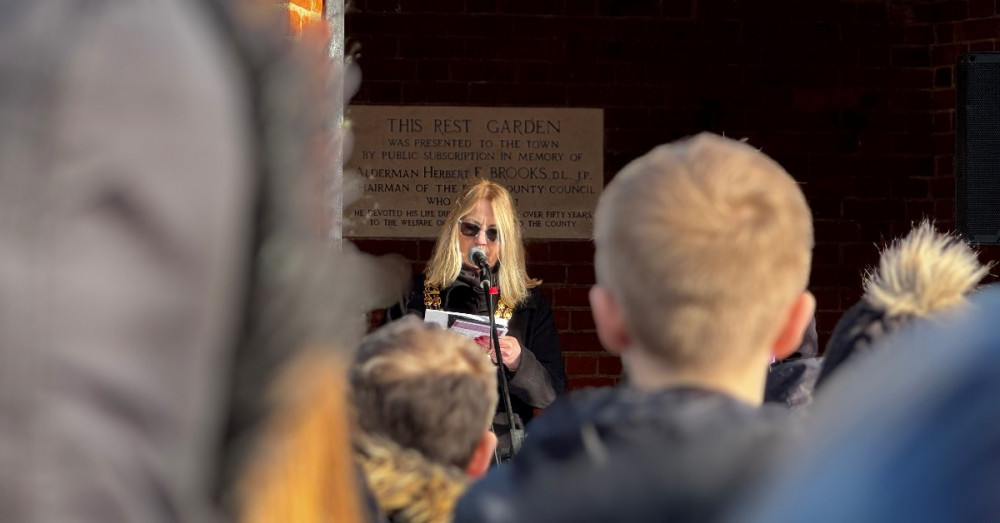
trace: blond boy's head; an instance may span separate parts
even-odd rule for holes
[[[434,325],[427,324],[411,315],[376,330],[362,342],[350,373],[352,398],[361,430],[368,434],[387,437],[400,446],[416,450],[432,461],[454,466],[467,471],[474,458],[486,459],[484,471],[495,440],[488,431],[498,400],[495,368],[470,339]]]
[[[595,264],[598,286],[607,289],[619,308],[632,345],[637,346],[654,358],[679,371],[758,364],[782,334],[783,316],[805,291],[809,274],[813,236],[810,210],[797,184],[777,163],[749,145],[703,132],[695,137],[660,146],[627,165],[608,185],[598,205],[595,222]]]

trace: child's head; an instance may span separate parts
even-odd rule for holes
[[[813,241],[811,214],[802,192],[782,167],[750,145],[703,132],[695,137],[663,145],[625,166],[607,186],[598,205],[595,222],[595,267],[599,289],[603,287],[619,309],[630,343],[678,371],[755,364],[766,365],[766,351],[775,350],[775,341],[785,335],[785,318],[804,294],[808,281]]]
[[[471,462],[485,470],[495,440],[489,430],[498,399],[495,367],[470,339],[409,316],[376,330],[362,342],[350,372],[351,392],[361,430],[368,434],[385,436],[401,446],[416,450],[432,461],[450,465],[469,471]],[[486,464],[479,463],[485,457]]]

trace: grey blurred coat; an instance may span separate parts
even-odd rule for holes
[[[309,191],[309,147],[330,116],[311,103],[302,68],[283,54],[288,46],[269,29],[239,25],[226,0],[37,0],[0,2],[0,521],[27,523],[58,521],[128,522],[209,521],[222,518],[266,412],[268,387],[299,348],[316,341],[348,348],[364,333],[363,311],[387,304],[404,287],[408,270],[398,266],[395,276],[347,246],[336,254],[309,225],[302,195]]]
[[[171,0],[113,1],[38,0],[0,3],[0,520],[26,523],[56,521],[199,521],[214,518],[208,497],[225,381],[220,380],[237,336],[246,277],[254,187],[247,92],[231,49],[220,37],[207,10]]]

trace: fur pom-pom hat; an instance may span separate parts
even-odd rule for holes
[[[907,236],[897,239],[882,251],[878,268],[866,274],[864,280],[864,295],[861,301],[848,310],[837,324],[826,348],[823,364],[817,383],[818,388],[844,363],[870,351],[877,341],[913,320],[924,318],[963,307],[967,302],[967,297],[989,271],[991,264],[984,265],[980,263],[976,252],[958,236],[937,231],[930,221],[924,220],[911,230]]]

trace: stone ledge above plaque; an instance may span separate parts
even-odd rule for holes
[[[593,213],[603,187],[603,113],[602,109],[410,106],[378,106],[354,105],[348,113],[354,135],[353,153],[346,167],[361,177],[361,198],[344,209],[344,236],[351,238],[435,238],[458,197],[481,177],[504,184],[516,200],[525,239],[587,239],[592,236]]]

